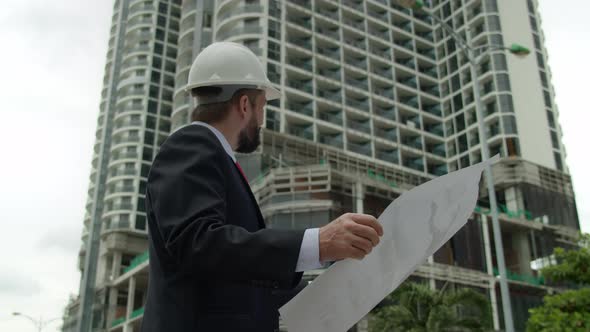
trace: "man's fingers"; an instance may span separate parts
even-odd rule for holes
[[[376,231],[379,236],[383,236],[383,229],[381,225],[377,220],[376,218],[370,215],[364,214],[351,214],[350,216],[352,220],[358,223],[372,228]]]
[[[352,235],[351,244],[355,247],[364,251],[365,254],[369,254],[372,250],[373,246],[372,242],[364,238],[358,236]]]
[[[352,223],[349,228],[350,231],[355,235],[364,238],[368,240],[372,243],[372,246],[376,246],[379,242],[379,236],[375,229],[371,228],[371,227],[356,223]]]
[[[350,258],[353,258],[358,260],[362,260],[365,256],[366,255],[365,252],[360,249],[351,246],[350,249]]]

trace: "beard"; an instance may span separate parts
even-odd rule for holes
[[[235,152],[244,153],[249,153],[253,152],[257,149],[260,144],[260,131],[261,129],[258,125],[258,121],[256,116],[252,116],[251,119],[246,128],[245,128],[239,133],[238,140],[238,147]]]

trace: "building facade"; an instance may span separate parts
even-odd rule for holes
[[[532,48],[531,56],[522,59],[501,51],[482,53],[478,71],[485,117],[477,120],[469,62],[452,36],[426,15],[396,6],[395,0],[312,0],[290,1],[262,0],[215,0],[207,1],[117,0],[115,4],[91,178],[80,260],[81,275],[80,296],[67,307],[63,330],[135,331],[140,326],[148,279],[147,239],[144,194],[149,165],[163,140],[176,129],[190,123],[193,102],[184,90],[192,61],[202,48],[214,41],[235,41],[250,47],[266,66],[269,78],[283,91],[283,98],[267,106],[261,147],[253,154],[239,157],[269,227],[296,228],[320,227],[346,211],[378,214],[404,191],[433,178],[481,161],[478,121],[484,121],[491,153],[503,157],[493,168],[515,326],[522,331],[527,317],[527,309],[540,303],[543,295],[553,288],[539,277],[532,263],[550,255],[555,246],[571,246],[579,228],[571,180],[564,161],[565,156],[536,0],[436,0],[428,6],[473,46],[482,49],[520,43]],[[472,287],[488,294],[493,304],[494,328],[503,327],[495,254],[491,239],[487,190],[482,186],[479,203],[468,224],[412,275],[411,279],[427,282],[433,287]],[[312,278],[322,271],[311,271],[306,277]],[[357,328],[367,328],[364,321]]]

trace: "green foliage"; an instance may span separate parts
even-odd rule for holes
[[[558,264],[543,269],[542,273],[545,277],[555,281],[567,281],[582,285],[590,285],[590,234],[583,234],[580,238],[580,248],[577,250],[565,250],[562,248],[556,248],[554,251],[555,258]]]
[[[543,269],[542,274],[553,281],[569,282],[586,287],[576,290],[571,290],[555,295],[544,296],[544,302],[542,306],[528,310],[531,314],[527,323],[527,332],[538,331],[544,332],[563,331],[590,331],[590,289],[587,285],[590,285],[590,234],[582,234],[579,239],[580,248],[576,250],[565,250],[557,247],[554,251],[554,256],[558,264]]]
[[[582,288],[584,289],[567,291],[563,293],[551,296],[545,296],[543,306],[529,310],[531,315],[527,323],[527,332],[579,331],[590,331],[590,288]]]
[[[436,290],[431,290],[427,285],[411,283],[407,283],[388,296],[371,314],[369,328],[370,332],[409,331],[415,332],[474,331],[488,331],[491,326],[491,310],[487,297],[471,289],[461,289],[454,291]]]

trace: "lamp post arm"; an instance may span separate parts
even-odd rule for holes
[[[40,325],[40,330],[44,328],[49,324],[55,321],[62,319],[62,317],[55,317],[57,318],[53,318],[46,321],[41,322]]]
[[[434,14],[432,10],[422,7],[420,10],[427,14],[430,17],[437,23],[441,25],[447,32],[448,33],[459,43],[461,48],[466,52],[468,51],[466,50],[471,50],[471,48],[464,38],[456,32],[454,30],[450,25],[441,19],[438,15]]]

